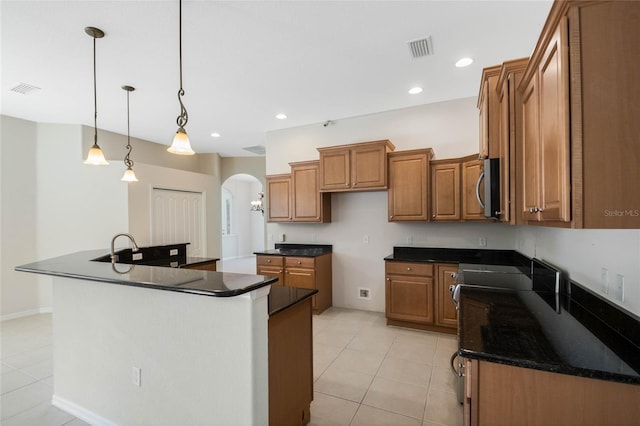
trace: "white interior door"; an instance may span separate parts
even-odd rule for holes
[[[199,192],[194,192],[153,188],[151,215],[151,245],[161,245],[181,243],[190,243],[187,249],[190,256],[203,256],[206,251],[203,194]]]

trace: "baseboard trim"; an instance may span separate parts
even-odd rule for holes
[[[38,308],[14,313],[1,316],[0,318],[0,322],[11,320],[28,316],[41,314],[46,313],[52,313],[52,307],[45,307],[41,308]]]
[[[52,405],[94,426],[115,426],[116,424],[108,420],[85,408],[54,394],[52,397]]]

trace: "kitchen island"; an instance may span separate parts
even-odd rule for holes
[[[275,290],[270,297],[271,284],[276,280],[270,277],[200,270],[96,261],[106,250],[94,250],[81,252],[20,266],[16,270],[53,276],[54,405],[92,424],[268,424],[270,411],[269,355],[270,351],[269,330],[270,316],[283,322],[290,311],[300,318],[308,311],[308,330],[295,330],[311,340],[310,298],[316,291],[303,289]],[[307,389],[306,393],[310,399],[312,391]]]

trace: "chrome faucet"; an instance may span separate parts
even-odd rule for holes
[[[125,233],[120,233],[115,235],[112,239],[111,244],[111,260],[112,264],[114,264],[118,261],[117,256],[115,253],[115,243],[116,239],[120,236],[123,236],[128,237],[132,244],[132,251],[138,251],[138,247],[133,236],[131,234]]]

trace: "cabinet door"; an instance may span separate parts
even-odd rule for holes
[[[566,16],[560,22],[541,60],[539,72],[540,148],[540,205],[541,219],[545,221],[559,221],[566,222],[570,221],[570,168],[569,109],[568,50],[568,26]]]
[[[273,266],[257,265],[257,274],[260,275],[277,277],[278,281],[274,284],[279,285],[284,285],[284,272],[282,266]]]
[[[325,150],[320,152],[320,170],[319,174],[320,178],[320,191],[342,191],[349,190],[351,186],[350,152],[349,149],[337,149],[335,150]]]
[[[537,87],[537,81],[538,75],[536,72],[525,88],[522,99],[523,119],[522,158],[522,175],[523,177],[521,191],[522,209],[520,213],[523,221],[537,220],[538,216],[536,209],[539,204],[538,199],[539,188],[538,187],[539,127],[539,116]]]
[[[461,216],[460,211],[460,163],[440,163],[432,166],[432,207],[432,220],[436,221],[443,220],[460,220]]]
[[[389,174],[388,207],[389,221],[428,221],[428,165],[429,159],[426,153],[422,154],[402,155],[389,156],[388,168]]]
[[[386,146],[382,145],[372,145],[353,148],[351,151],[351,180],[353,189],[387,189],[386,159]]]
[[[292,216],[291,178],[290,175],[279,175],[275,176],[267,177],[267,192],[268,196],[267,217],[267,221],[272,222],[291,222]]]
[[[433,278],[392,275],[386,276],[386,314],[387,318],[406,321],[425,323],[433,323]]]
[[[478,202],[476,191],[477,182],[480,176],[482,169],[482,163],[478,160],[474,160],[472,161],[468,161],[462,164],[462,219],[467,220],[486,220],[484,214],[484,210]],[[482,194],[484,190],[484,181],[482,181],[480,189]]]
[[[285,270],[285,286],[312,289],[316,288],[315,269],[287,267]],[[318,308],[315,294],[312,298],[312,308]]]
[[[293,208],[292,219],[296,222],[330,222],[330,194],[322,194],[319,190],[319,161],[291,164],[292,187],[292,198]],[[324,205],[328,203],[328,207]]]
[[[436,266],[437,272],[436,290],[437,296],[437,305],[436,324],[444,326],[457,327],[457,311],[453,303],[449,289],[449,286],[456,284],[455,277],[458,271],[458,265],[444,264],[440,264]]]

